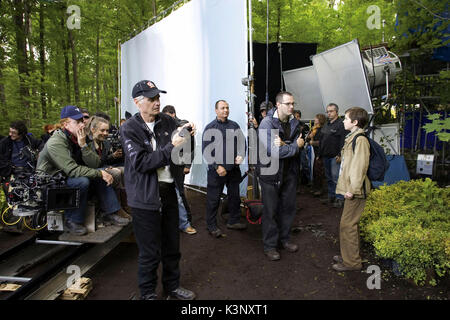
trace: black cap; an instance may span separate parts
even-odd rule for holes
[[[135,84],[133,88],[132,93],[132,98],[135,98],[139,96],[143,96],[151,98],[153,98],[159,94],[160,93],[167,93],[166,91],[160,90],[159,90],[153,82],[149,80],[142,80]]]

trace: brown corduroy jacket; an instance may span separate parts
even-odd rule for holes
[[[369,164],[370,150],[370,145],[367,138],[361,136],[357,138],[354,152],[352,147],[352,143],[355,136],[360,133],[364,133],[363,129],[359,128],[346,136],[344,145],[341,151],[341,164],[338,182],[335,193],[345,195],[346,191],[352,193],[357,198],[363,198],[370,192],[371,184],[367,176],[367,172]]]

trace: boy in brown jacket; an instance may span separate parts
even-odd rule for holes
[[[370,150],[370,146],[367,138],[359,136],[356,141],[355,149],[353,150],[352,143],[355,136],[360,133],[364,133],[363,129],[368,121],[368,114],[364,109],[357,107],[353,107],[345,111],[344,127],[351,132],[346,137],[344,145],[341,152],[342,159],[336,193],[344,195],[345,201],[342,215],[340,223],[340,248],[341,254],[332,258],[337,263],[333,265],[333,269],[337,271],[349,271],[362,269],[362,261],[360,256],[359,229],[358,224],[362,213],[364,209],[367,195],[370,191],[371,183],[367,176],[367,172],[369,164]]]

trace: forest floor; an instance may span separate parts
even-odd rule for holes
[[[181,285],[195,292],[198,300],[440,300],[446,300],[450,298],[448,279],[435,286],[426,286],[420,287],[394,274],[390,266],[383,264],[375,255],[369,245],[362,245],[363,270],[343,273],[335,272],[332,268],[332,257],[339,253],[339,223],[342,209],[331,208],[323,204],[303,187],[304,191],[297,195],[297,214],[293,224],[292,241],[300,246],[298,253],[281,252],[281,260],[273,262],[267,260],[263,252],[261,226],[249,224],[246,231],[227,230],[223,218],[218,216],[219,227],[226,235],[218,240],[207,233],[205,221],[205,195],[188,189],[187,196],[191,207],[194,225],[199,233],[194,235],[181,234],[180,241],[182,257],[180,262],[181,276]],[[123,300],[140,298],[137,282],[137,258],[138,252],[136,243],[132,241],[122,243],[86,275],[93,279],[93,289],[87,299],[114,299]],[[366,269],[371,265],[378,265],[381,270],[380,289],[369,289],[367,283],[374,283]],[[162,288],[159,282],[157,293],[162,299]]]

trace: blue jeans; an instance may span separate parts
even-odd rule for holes
[[[92,188],[97,196],[99,201],[100,207],[104,215],[112,214],[120,210],[120,205],[115,192],[111,186],[107,186],[105,181],[99,179],[91,180],[86,177],[78,177],[74,178],[68,178],[66,185],[71,188],[80,188],[80,197],[79,208],[70,210],[65,210],[65,218],[79,224],[83,224],[86,210],[89,191],[89,186],[92,185]]]
[[[188,226],[189,228],[190,224],[188,220],[188,214],[184,205],[183,200],[178,189],[179,188],[175,188],[177,196],[178,205],[179,211],[179,229],[181,230],[185,230]]]
[[[340,164],[336,162],[335,156],[331,158],[323,157],[323,162],[325,171],[325,175],[327,180],[328,192],[328,197],[329,199],[333,198],[342,199],[343,201],[344,197],[341,195],[336,195],[336,187],[339,175],[340,168]]]

